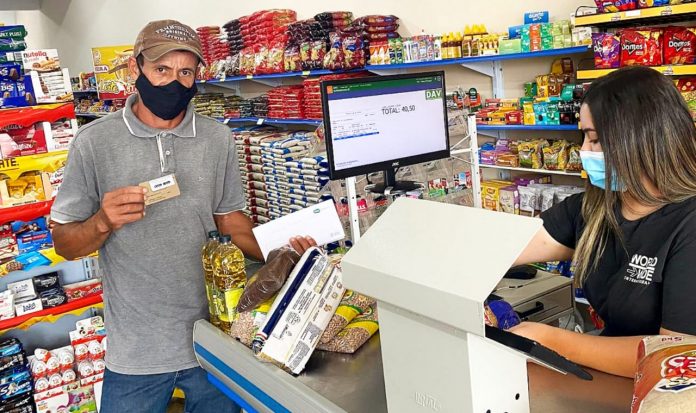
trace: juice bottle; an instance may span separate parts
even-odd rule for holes
[[[237,246],[232,243],[230,235],[224,235],[220,237],[220,244],[213,254],[213,264],[215,285],[218,292],[217,302],[216,306],[220,323],[220,329],[226,333],[230,334],[232,323],[236,320],[237,316],[236,308],[246,283],[245,261],[243,253]]]
[[[219,245],[219,235],[218,231],[210,231],[208,234],[208,241],[203,246],[201,254],[205,283],[206,291],[209,307],[210,322],[217,327],[219,327],[219,318],[216,309],[216,297],[217,295],[215,287],[213,267],[213,253]]]
[[[456,32],[458,33],[455,35],[454,50],[454,57],[457,58],[461,58],[462,56],[462,44],[463,38],[460,32]]]

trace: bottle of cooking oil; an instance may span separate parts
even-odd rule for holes
[[[216,301],[216,309],[219,319],[220,329],[229,334],[231,330],[232,323],[236,320],[237,316],[236,308],[246,283],[245,260],[243,253],[237,246],[233,244],[229,235],[222,235],[220,238],[220,244],[213,254],[213,265],[215,286],[218,294]]]
[[[208,239],[201,252],[202,263],[204,271],[204,275],[206,291],[209,307],[210,322],[217,327],[219,327],[219,318],[216,309],[215,301],[217,296],[214,279],[213,264],[213,254],[219,245],[219,235],[218,231],[210,231],[208,234]]]

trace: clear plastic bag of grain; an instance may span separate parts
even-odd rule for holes
[[[631,409],[632,413],[678,413],[694,411],[696,404],[696,337],[690,336],[651,336],[643,339],[638,350],[638,361],[634,385],[634,391]]]
[[[253,310],[239,313],[237,319],[232,326],[230,335],[246,346],[250,348],[254,337],[258,330],[264,322],[276,296],[275,295]]]
[[[351,354],[355,352],[373,336],[379,329],[376,306],[370,306],[364,313],[356,317],[342,330],[331,340],[327,343],[317,345],[317,349],[326,351]]]
[[[375,304],[375,301],[371,298],[351,290],[346,291],[335,313],[332,317],[327,327],[321,337],[319,343],[328,343],[345,327],[356,317],[362,314]]]

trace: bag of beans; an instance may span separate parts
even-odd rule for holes
[[[696,337],[664,336],[653,336],[644,338],[638,349],[638,361],[634,385],[634,391],[631,409],[631,413],[672,413],[692,411],[696,405]]]
[[[335,313],[331,319],[319,342],[324,344],[330,341],[345,327],[356,317],[360,315],[369,309],[371,305],[374,305],[374,300],[371,298],[351,290],[346,291]]]
[[[332,339],[327,343],[318,345],[317,349],[326,351],[352,354],[356,351],[372,337],[379,329],[376,306],[370,306],[364,313],[356,317],[342,330]]]

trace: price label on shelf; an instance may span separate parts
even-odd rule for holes
[[[253,75],[249,74],[251,75],[247,75],[246,78],[247,79],[253,79]]]
[[[641,15],[641,10],[632,10],[630,11],[626,11],[625,14],[626,17],[632,17],[630,18],[640,17]]]
[[[230,122],[230,118],[225,118],[223,123],[226,124],[228,124]]]
[[[674,70],[672,66],[667,66],[663,69],[662,73],[665,75],[670,76],[674,74]]]
[[[201,81],[200,79],[200,83],[206,83],[207,80],[206,79],[202,79]]]
[[[312,73],[308,70],[302,72],[302,76],[308,76]]]
[[[260,118],[258,119],[256,124],[259,125],[263,125],[263,124],[265,120],[264,118]]]
[[[621,20],[621,15],[617,13],[618,14],[613,15],[610,20],[612,22],[617,22]]]
[[[673,14],[673,12],[672,8],[668,6],[669,7],[665,7],[664,10],[661,11],[661,16],[669,16]]]

